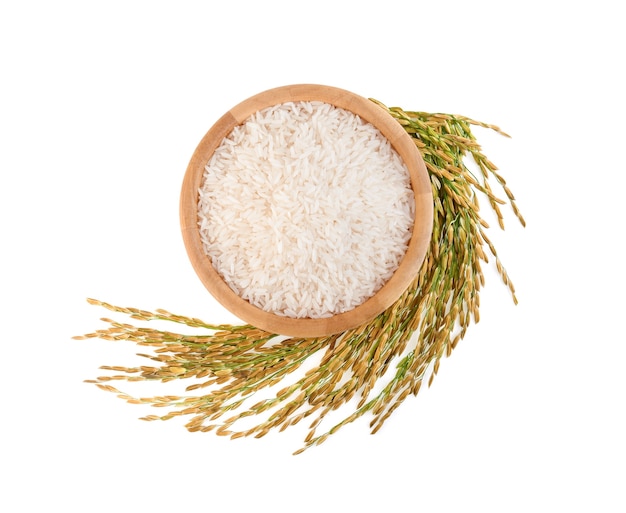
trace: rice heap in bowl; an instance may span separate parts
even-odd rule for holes
[[[224,138],[206,165],[199,193],[198,216],[203,249],[217,272],[236,294],[258,308],[277,315],[295,318],[322,318],[349,311],[368,300],[388,281],[400,264],[411,238],[415,213],[415,203],[408,170],[389,142],[374,126],[348,111],[326,103],[312,101],[284,103],[258,111]]]

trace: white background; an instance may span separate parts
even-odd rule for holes
[[[418,2],[317,2],[3,2],[0,7],[1,333],[0,511],[241,511],[616,512],[626,512],[626,392],[624,314],[624,97],[624,26],[617,2]],[[197,143],[216,120],[236,103],[267,88],[294,83],[326,83],[408,109],[462,114],[502,126],[511,140],[476,129],[486,154],[501,168],[529,224],[522,230],[508,208],[506,232],[489,231],[517,288],[520,304],[515,307],[491,267],[482,300],[481,319],[442,366],[433,386],[408,399],[376,436],[369,435],[367,417],[332,436],[324,445],[292,457],[306,433],[304,425],[258,440],[229,440],[208,434],[188,433],[178,421],[147,423],[136,420],[146,412],[82,382],[100,374],[99,365],[130,365],[135,348],[111,342],[70,340],[72,336],[104,327],[98,318],[109,313],[85,303],[87,297],[145,309],[161,308],[215,322],[237,321],[214,302],[191,270],[178,229],[178,195],[185,168]]]

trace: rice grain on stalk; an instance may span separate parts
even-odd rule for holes
[[[151,365],[137,367],[107,366],[102,368],[119,374],[86,381],[133,404],[145,404],[170,409],[168,414],[143,416],[143,421],[166,420],[180,416],[188,417],[186,426],[189,431],[215,431],[217,435],[235,438],[246,436],[261,437],[273,430],[283,430],[306,419],[309,426],[303,445],[294,455],[321,443],[344,426],[367,414],[371,415],[370,429],[375,434],[407,397],[418,394],[425,380],[429,386],[438,372],[441,359],[451,354],[472,323],[479,321],[479,294],[486,281],[481,267],[492,255],[498,273],[516,303],[515,288],[486,232],[488,225],[480,215],[479,196],[483,196],[497,217],[500,228],[505,228],[501,205],[508,203],[521,224],[525,225],[512,193],[495,166],[484,154],[472,131],[477,126],[507,135],[497,127],[462,116],[408,111],[372,100],[396,119],[414,141],[426,164],[431,182],[434,204],[433,233],[428,253],[418,274],[410,286],[394,304],[371,321],[341,334],[316,338],[283,337],[246,325],[213,324],[161,310],[153,312],[116,306],[90,298],[89,303],[143,322],[166,321],[201,330],[201,335],[190,335],[138,327],[106,319],[108,327],[76,338],[81,339],[98,338],[115,341],[126,341],[150,348],[153,353],[139,355],[153,361]],[[185,396],[132,397],[105,382],[113,380],[167,382],[195,377]],[[325,418],[332,412],[354,404],[353,410],[341,420],[323,428]],[[322,358],[299,378],[296,371],[315,355]],[[260,400],[255,395],[281,383],[279,391]],[[472,159],[481,173],[476,177],[467,167],[465,159]],[[504,193],[504,199],[496,195],[492,186],[493,181]]]

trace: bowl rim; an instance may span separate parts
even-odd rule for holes
[[[388,308],[402,295],[415,279],[426,255],[431,238],[434,210],[430,179],[423,159],[413,140],[396,120],[387,112],[373,101],[341,88],[316,84],[294,84],[266,90],[239,103],[223,115],[206,133],[196,148],[186,169],[180,195],[180,224],[185,248],[193,268],[205,287],[221,305],[243,321],[265,331],[292,337],[320,337],[340,333],[368,322]],[[205,166],[216,149],[234,127],[243,123],[254,113],[265,108],[284,103],[300,101],[321,101],[352,112],[373,125],[387,138],[408,169],[415,200],[415,217],[412,235],[406,252],[394,274],[373,296],[351,310],[325,318],[291,318],[262,310],[236,294],[220,276],[204,251],[198,225],[198,199]]]

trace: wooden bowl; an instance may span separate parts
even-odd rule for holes
[[[327,86],[302,84],[275,88],[253,96],[234,107],[220,118],[201,140],[190,160],[183,182],[180,201],[180,216],[183,239],[189,257],[195,271],[206,288],[223,306],[245,322],[272,333],[296,337],[321,337],[351,329],[371,320],[394,303],[409,286],[417,274],[426,254],[430,240],[433,220],[433,201],[430,180],[423,160],[412,139],[394,118],[383,109],[369,100],[345,90]],[[291,318],[264,311],[238,296],[226,283],[214,268],[202,245],[198,223],[198,199],[205,166],[218,146],[234,127],[241,124],[257,111],[279,104],[299,101],[321,101],[352,112],[373,125],[386,137],[408,168],[415,199],[415,219],[412,236],[404,257],[395,273],[379,291],[363,303],[349,311],[326,318]]]

